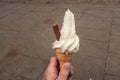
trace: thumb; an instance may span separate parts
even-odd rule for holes
[[[61,69],[57,80],[67,80],[71,71],[71,64],[69,63],[65,63]]]

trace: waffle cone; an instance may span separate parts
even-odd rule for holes
[[[56,55],[59,62],[60,68],[61,69],[64,63],[69,62],[71,61],[74,55],[75,54],[71,54],[73,53],[67,55],[63,53],[58,49],[56,51]]]

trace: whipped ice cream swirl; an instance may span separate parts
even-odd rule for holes
[[[59,41],[56,40],[52,45],[54,46],[51,48],[55,49],[59,49],[63,52],[62,53],[68,54],[72,53],[76,53],[79,49],[79,37],[76,35],[75,26],[74,14],[68,9],[65,13],[64,17],[63,24],[61,31],[60,30],[61,35]]]

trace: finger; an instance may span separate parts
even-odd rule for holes
[[[57,59],[56,57],[51,57],[50,61],[49,62],[48,68],[51,67],[55,67],[56,68],[58,64]]]
[[[51,57],[50,62],[49,60],[49,64],[47,68],[47,73],[53,73],[58,74],[57,68],[58,64],[57,59],[56,57]]]
[[[70,72],[71,72],[71,64],[69,63],[65,63],[62,68],[59,74],[58,80],[67,80]]]
[[[73,66],[71,66],[71,72],[70,73],[72,77],[73,75]]]
[[[68,80],[72,80],[72,77],[69,77]]]
[[[45,80],[49,80],[51,79],[54,80],[58,77],[57,76],[58,72],[56,66],[57,68],[57,58],[55,57],[51,57],[50,61],[49,62],[48,66],[45,72],[44,77]],[[50,78],[50,79],[49,79],[49,78]]]
[[[73,76],[73,66],[71,66],[71,70],[69,75],[68,80],[72,80]]]

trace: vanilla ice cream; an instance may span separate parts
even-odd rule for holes
[[[63,25],[61,31],[60,30],[61,35],[59,41],[56,40],[53,44],[53,47],[51,48],[56,49],[60,49],[62,52],[63,53],[67,54],[72,53],[76,53],[79,49],[79,37],[76,35],[75,26],[74,14],[68,9],[65,13],[64,20],[63,21]]]

